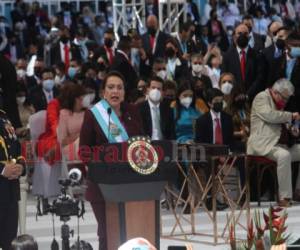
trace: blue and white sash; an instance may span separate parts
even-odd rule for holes
[[[122,142],[127,141],[129,137],[124,127],[121,123],[118,117],[114,111],[115,110],[111,109],[112,111],[110,117],[109,116],[108,112],[107,111],[110,106],[107,101],[103,99],[94,105],[91,109],[91,110],[97,121],[103,132],[108,140],[109,143]],[[117,128],[119,132],[116,136],[115,134],[111,133],[111,128],[112,126]],[[110,122],[109,123],[109,118],[110,118]],[[109,125],[110,123],[110,127],[109,129]]]

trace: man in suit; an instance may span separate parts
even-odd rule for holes
[[[247,154],[252,155],[264,156],[277,162],[277,171],[279,190],[279,198],[278,205],[286,207],[290,205],[290,202],[293,196],[292,187],[291,163],[300,160],[300,144],[290,145],[289,137],[290,133],[295,136],[299,135],[299,129],[289,130],[288,124],[300,120],[300,116],[298,112],[293,113],[291,112],[283,111],[285,106],[289,99],[294,93],[294,87],[291,82],[286,79],[280,79],[275,82],[271,89],[267,89],[256,96],[253,102],[251,113],[251,125],[250,136],[247,143]],[[297,186],[299,190],[300,184],[300,179],[298,174]]]
[[[154,15],[150,15],[149,17],[148,15],[146,26],[147,24],[147,31],[146,33],[142,35],[142,39],[143,47],[145,50],[147,54],[147,56],[150,60],[150,65],[152,65],[152,62],[153,58],[160,57],[164,57],[165,55],[165,46],[166,42],[169,37],[167,34],[159,30],[157,17]]]
[[[250,99],[254,98],[257,92],[258,85],[257,78],[257,66],[258,61],[257,58],[257,53],[249,45],[249,31],[247,26],[243,24],[239,24],[235,29],[233,35],[233,41],[234,43],[224,55],[221,70],[222,68],[222,72],[228,72],[232,73],[235,77],[237,84],[244,93],[248,95]]]
[[[80,61],[82,61],[82,57],[80,51],[80,47],[72,42],[70,40],[70,34],[69,29],[65,26],[63,26],[60,30],[59,32],[60,38],[58,42],[54,44],[52,48],[50,50],[50,65],[59,64],[57,63],[63,62],[65,65],[67,70],[70,64],[70,60],[72,59],[76,59]]]
[[[126,84],[125,83],[126,89],[126,95],[129,95],[132,90],[136,89],[137,83],[138,77],[137,79],[137,74],[132,65],[129,57],[131,50],[131,45],[132,39],[128,36],[121,36],[118,45],[115,56],[113,62],[111,66],[111,70],[120,72],[123,76],[125,78]]]
[[[254,49],[254,50],[259,52],[260,51],[264,48],[264,40],[265,40],[263,36],[258,34],[254,32],[253,31],[253,25],[254,25],[252,16],[250,15],[245,15],[244,17],[243,15],[242,23],[246,25],[248,27],[249,33],[249,38],[250,38],[249,42],[249,46]]]
[[[149,136],[150,136],[152,140],[161,140],[165,139],[167,140],[171,140],[175,139],[175,135],[174,122],[173,112],[168,101],[163,99],[163,88],[164,82],[161,78],[157,77],[153,77],[150,81],[147,91],[148,93],[148,97],[146,101],[140,104],[139,109],[141,114],[143,125],[144,132]]]
[[[5,112],[0,110],[0,162],[0,218],[1,231],[0,238],[0,247],[4,250],[10,250],[12,240],[17,236],[18,220],[18,202],[20,198],[20,192],[19,175],[25,175],[25,162],[21,155],[21,146],[16,136],[15,131]]]
[[[223,98],[224,94],[219,89],[213,88],[207,91],[207,98],[208,104],[210,108],[210,111],[203,115],[198,118],[196,122],[195,137],[195,141],[201,143],[218,144],[222,144],[232,146],[233,140],[233,128],[232,117],[223,111]]]
[[[35,110],[35,112],[37,112],[41,110],[46,110],[49,102],[58,95],[58,90],[54,85],[54,73],[52,69],[51,68],[47,68],[45,69],[44,69],[41,75],[42,79],[42,83],[38,85],[30,91],[29,95],[29,99]]]
[[[106,65],[110,65],[114,62],[113,61],[115,54],[115,49],[114,45],[115,39],[114,32],[112,28],[108,28],[104,33],[104,45],[97,49],[95,53],[95,56],[97,60],[100,56],[105,61]]]
[[[223,111],[223,103],[224,95],[221,90],[214,88],[207,90],[207,99],[210,111],[205,114],[201,116],[196,120],[195,133],[195,142],[202,143],[214,144],[225,145],[229,145],[232,149],[233,139],[233,126],[232,117]],[[217,209],[220,210],[224,209],[228,206],[217,201]],[[212,207],[211,200],[208,195],[208,199],[206,203],[208,208]],[[207,178],[209,178],[211,170],[207,169]]]
[[[262,52],[259,57],[259,63],[258,76],[260,89],[262,92],[265,88],[270,87],[274,84],[274,82],[280,78],[284,77],[281,72],[282,61],[284,58],[285,42],[290,32],[290,29],[286,27],[280,27],[277,31],[273,33],[274,37],[273,39],[274,43],[273,43],[268,47],[262,50]]]

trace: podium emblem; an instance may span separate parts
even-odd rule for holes
[[[143,175],[149,175],[153,173],[157,169],[158,165],[158,155],[155,149],[151,144],[151,140],[147,137],[137,136],[138,137],[133,137],[128,140],[129,148],[128,146],[127,155],[128,161],[133,170]]]

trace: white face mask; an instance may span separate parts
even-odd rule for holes
[[[18,77],[20,78],[24,78],[26,74],[26,71],[23,69],[18,69],[16,72]]]
[[[49,80],[45,80],[41,83],[43,84],[43,88],[46,90],[44,91],[51,92],[54,86],[54,80],[48,79]]]
[[[20,96],[22,97],[17,97],[16,99],[18,104],[20,105],[24,104],[24,103],[26,99],[26,97],[24,96]]]
[[[189,108],[191,104],[193,99],[191,98],[193,97],[187,97],[180,99],[181,106],[182,104],[185,108]]]
[[[85,108],[89,108],[93,102],[95,98],[95,94],[93,93],[85,95],[82,101],[82,106]]]
[[[156,75],[164,80],[165,80],[167,75],[167,71],[165,70],[162,70],[158,71]]]
[[[161,92],[157,89],[151,89],[149,92],[149,99],[153,102],[159,102],[161,98]]]
[[[192,64],[192,70],[196,73],[200,73],[203,69],[203,65],[196,64]]]
[[[231,83],[227,81],[226,82],[222,84],[221,88],[221,92],[222,91],[224,95],[229,95],[231,92],[233,87],[232,83]]]

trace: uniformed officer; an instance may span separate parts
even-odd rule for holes
[[[6,113],[2,110],[0,110],[0,230],[0,247],[4,250],[10,250],[12,240],[17,236],[18,220],[18,201],[20,198],[20,191],[19,178],[21,175],[25,175],[25,161],[21,154],[21,146],[16,136],[14,128],[8,119]]]

